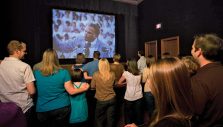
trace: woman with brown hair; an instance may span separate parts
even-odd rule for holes
[[[192,93],[191,88],[191,83],[189,73],[186,66],[185,65],[182,61],[177,58],[165,58],[155,63],[157,64],[152,64],[150,68],[150,78],[149,82],[151,83],[151,90],[153,95],[154,95],[156,107],[154,118],[150,126],[153,127],[163,127],[165,123],[166,127],[172,126],[170,127],[190,127],[192,126],[191,121],[193,113]],[[132,124],[130,125],[126,125],[126,127],[132,127],[136,126]]]
[[[141,75],[137,65],[137,63],[135,59],[131,59],[127,61],[127,71],[124,71],[124,72],[118,83],[118,84],[122,84],[126,82],[126,90],[124,98],[124,108],[125,124],[135,123],[138,125],[142,125],[144,124],[142,106],[142,102],[143,98],[141,82]]]

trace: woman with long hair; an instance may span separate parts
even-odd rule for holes
[[[135,59],[132,59],[127,61],[127,71],[124,71],[124,72],[119,80],[118,84],[123,84],[123,83],[126,79],[126,90],[124,98],[124,110],[125,124],[135,123],[138,125],[142,125],[144,122],[143,118],[142,103],[142,99],[143,95],[142,92],[141,79],[141,75],[139,70],[138,69],[137,63]]]
[[[114,73],[110,71],[110,65],[108,61],[108,60],[103,58],[99,60],[99,64],[98,65],[99,71],[95,72],[94,74],[91,82],[91,86],[92,88],[96,88],[96,92],[95,97],[97,100],[96,105],[95,116],[96,122],[96,127],[114,127],[115,121],[115,109],[116,101],[115,97],[116,95],[114,91],[113,87],[115,80],[115,75]]]
[[[188,127],[191,125],[190,121],[192,117],[193,111],[192,93],[191,88],[191,82],[189,73],[186,66],[185,65],[180,59],[176,58],[166,58],[162,60],[151,66],[150,71],[150,76],[151,76],[150,80],[152,92],[155,98],[156,108],[156,112],[153,123],[152,124],[156,125],[160,120],[171,117],[171,118],[176,119],[183,122],[182,123],[182,124]]]
[[[151,87],[152,95],[153,93],[155,99],[156,109],[154,114],[154,118],[150,126],[153,127],[192,127],[191,118],[192,120],[193,112],[193,107],[191,85],[190,76],[186,66],[185,65],[180,59],[171,57],[173,58],[165,58],[161,60],[156,63],[151,65],[150,70],[150,77],[149,82],[151,83]],[[131,124],[133,125],[126,125],[126,127],[135,127],[135,125]]]
[[[88,85],[84,85],[79,89],[75,89],[72,84],[70,75],[68,71],[60,67],[57,55],[55,51],[51,49],[48,49],[44,52],[43,57],[41,63],[42,64],[39,69],[35,70],[34,71],[34,75],[36,79],[37,95],[37,100],[36,107],[37,117],[39,120],[42,126],[49,126],[60,127],[67,126],[70,114],[70,105],[69,94],[71,95],[80,93],[87,90],[89,86]]]

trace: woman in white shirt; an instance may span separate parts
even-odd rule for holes
[[[125,124],[134,123],[138,124],[136,125],[141,125],[144,123],[143,119],[142,102],[143,98],[142,100],[143,95],[142,92],[141,79],[141,75],[138,69],[136,60],[132,59],[132,60],[127,61],[127,71],[124,71],[124,72],[118,83],[119,84],[123,84],[123,83],[126,79],[126,85],[127,83],[124,99],[125,99],[124,104],[124,108]]]

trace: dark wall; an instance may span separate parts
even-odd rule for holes
[[[222,0],[167,0],[169,1],[161,0],[144,0],[138,7],[138,11],[139,33],[139,47],[143,48],[146,41],[158,40],[159,48],[160,46],[160,39],[168,37],[175,36],[179,35],[180,39],[180,54],[190,54],[191,46],[193,41],[193,37],[195,34],[208,33],[215,33],[222,37],[223,33],[223,4]],[[160,21],[164,27],[160,30],[155,30],[155,24],[159,23]],[[160,52],[160,47],[159,50]]]
[[[38,46],[40,43],[37,38],[37,32],[39,27],[37,23],[38,14],[37,11],[38,6],[35,2],[26,0],[18,0],[20,1],[12,0],[3,3],[3,12],[4,18],[2,18],[3,24],[1,31],[5,34],[3,34],[0,39],[1,43],[0,52],[1,50],[0,59],[2,59],[8,55],[6,47],[9,41],[12,40],[17,40],[25,42],[27,45],[27,49],[28,53],[26,56],[25,62],[32,63],[38,58],[35,56],[37,51],[39,51],[39,47]]]
[[[132,15],[137,16],[137,7],[108,0],[65,0],[67,1],[59,0],[50,1],[44,0],[9,0],[2,4],[3,8],[3,16],[6,18],[2,18],[3,22],[3,27],[1,30],[2,33],[0,37],[0,52],[1,50],[0,59],[2,59],[8,55],[6,48],[8,42],[14,39],[18,40],[23,41],[27,44],[27,48],[28,53],[26,56],[25,62],[26,62],[32,65],[40,61],[44,50],[48,48],[52,48],[51,27],[51,8],[74,9],[83,10],[106,13],[111,13],[117,15],[117,23],[116,21],[117,27],[117,51],[125,58],[127,53],[126,48],[126,36],[125,23],[126,25],[125,17],[128,17]],[[68,61],[60,61],[64,63],[74,63],[73,59]],[[139,45],[135,43],[131,45]],[[136,51],[137,46],[134,46]]]

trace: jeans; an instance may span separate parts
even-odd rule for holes
[[[96,127],[115,127],[115,111],[116,99],[114,98],[106,101],[97,101],[96,105],[95,116]]]
[[[70,106],[66,106],[66,107],[61,108],[45,112],[39,112],[37,113],[37,117],[39,120],[41,124],[41,127],[67,127],[69,122],[70,110]]]
[[[144,117],[142,105],[143,100],[141,97],[140,99],[133,101],[131,101],[125,100],[124,107],[125,123],[125,124],[129,124],[134,123],[137,125],[141,125],[144,124],[144,120],[143,115]]]
[[[151,119],[151,117],[155,108],[155,105],[154,98],[151,92],[146,92],[145,91],[144,96],[146,103],[146,109],[148,110],[148,114]]]

